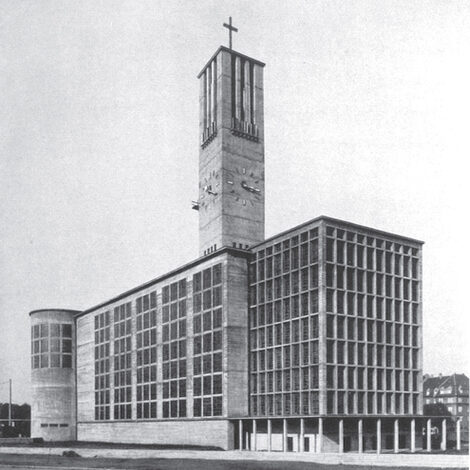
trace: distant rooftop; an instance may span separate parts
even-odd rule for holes
[[[464,374],[458,374],[456,373],[451,375],[443,375],[433,376],[425,375],[423,378],[423,384],[424,396],[455,395],[469,395],[469,378]]]

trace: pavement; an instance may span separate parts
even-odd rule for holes
[[[75,450],[81,457],[96,458],[136,458],[147,459],[151,458],[162,459],[192,459],[215,460],[241,460],[305,462],[313,463],[394,467],[469,468],[469,456],[460,454],[399,454],[387,453],[383,454],[369,453],[332,453],[288,452],[290,453],[259,451],[218,451],[175,449],[156,449],[134,448],[130,449],[102,448],[43,447],[0,446],[0,464],[2,453],[11,454],[62,455],[63,451]]]

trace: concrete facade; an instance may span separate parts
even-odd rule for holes
[[[226,450],[233,449],[233,424],[226,420],[203,420],[132,422],[86,423],[77,423],[77,440],[100,442],[139,443],[146,444],[154,444],[214,446]]]
[[[77,434],[79,440],[115,441],[117,436],[125,442],[174,442],[182,444],[192,444],[198,439],[206,439],[201,434],[195,438],[195,428],[208,429],[204,436],[215,436],[211,444],[227,449],[233,447],[232,426],[229,421],[219,419],[248,414],[248,404],[246,399],[248,387],[247,334],[246,300],[247,294],[246,251],[227,249],[201,259],[188,266],[155,280],[144,287],[77,316]],[[222,298],[221,302],[222,320],[221,330],[222,334],[222,410],[220,416],[210,420],[198,419],[194,411],[194,307],[193,276],[216,265],[222,266]],[[113,409],[116,405],[113,392],[109,395],[110,419],[104,422],[95,420],[95,355],[94,326],[96,317],[106,312],[112,312],[122,304],[131,304],[131,363],[132,412],[130,418],[125,420],[116,419]],[[162,288],[185,279],[187,289],[186,312],[186,348],[185,387],[186,415],[170,421],[163,414],[163,377],[161,372],[163,368],[162,311]],[[137,299],[156,291],[156,333],[157,337],[156,350],[156,414],[153,424],[144,418],[137,420],[136,406],[138,381],[136,335]],[[115,333],[111,327],[110,338],[110,359],[114,354]],[[115,372],[111,360],[110,369],[110,390],[114,388]]]
[[[221,46],[200,73],[200,119],[199,196],[192,206],[199,211],[200,257],[188,264],[85,311],[36,311],[31,313],[33,333],[33,436],[51,440],[78,439],[84,441],[203,445],[234,449],[335,452],[415,448],[421,432],[416,420],[422,411],[422,317],[421,266],[422,242],[323,216],[265,240],[264,229],[264,156],[263,63]],[[59,330],[40,325],[60,321]],[[53,406],[46,406],[50,396]]]
[[[422,242],[326,217],[319,218],[276,236],[252,248],[253,256],[250,265],[250,306],[251,414],[255,416],[329,415],[371,415],[378,414],[403,416],[422,414],[422,329],[421,266]]]

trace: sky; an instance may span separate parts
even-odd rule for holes
[[[189,204],[198,194],[198,73],[220,44],[228,45],[228,34],[221,24],[231,16],[239,31],[234,37],[234,49],[265,62],[266,237],[322,214],[424,240],[424,373],[469,373],[468,354],[468,241],[468,147],[470,96],[470,2],[464,1],[329,0],[241,1],[0,0],[0,402],[8,399],[6,380],[13,379],[13,402],[30,401],[30,332],[28,311],[41,308],[86,309],[198,257],[197,214]]]

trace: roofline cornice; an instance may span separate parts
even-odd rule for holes
[[[249,258],[252,254],[248,251],[230,247],[224,247],[216,251],[196,259],[169,272],[122,293],[106,301],[78,313],[74,318],[77,318],[116,302],[133,294],[134,293],[147,288],[164,281],[164,280],[183,272],[207,261],[223,254],[228,254],[237,257],[242,257]]]

